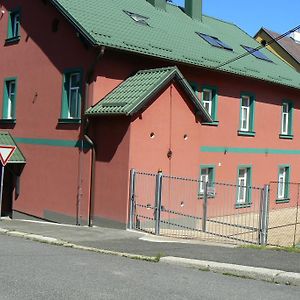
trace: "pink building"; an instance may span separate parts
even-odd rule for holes
[[[0,145],[16,144],[18,149],[5,168],[4,185],[1,214],[77,224],[106,225],[125,228],[128,221],[129,177],[130,169],[152,172],[162,169],[163,173],[207,180],[261,186],[273,180],[281,182],[277,195],[278,204],[289,201],[289,189],[286,181],[300,182],[300,143],[298,138],[300,134],[299,111],[300,85],[299,74],[266,49],[256,49],[260,45],[234,24],[201,15],[202,0],[187,0],[184,9],[162,0],[121,0],[117,1],[93,0],[47,0],[43,1],[3,0],[1,9],[0,25],[0,38],[3,42],[0,48],[1,65],[0,72],[2,100]],[[247,207],[251,202],[250,195],[242,194],[236,198],[238,207]]]

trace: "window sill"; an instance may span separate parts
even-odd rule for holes
[[[246,131],[238,130],[238,135],[241,136],[245,136],[254,137],[255,136],[255,132],[251,131]]]
[[[0,124],[16,124],[16,119],[0,119]]]
[[[291,139],[289,140],[293,139],[294,136],[293,135],[283,134],[279,134],[279,138],[282,139]]]
[[[208,194],[207,199],[214,199],[215,197],[215,195],[209,195]],[[198,194],[198,199],[204,199],[204,195],[202,194]]]
[[[20,36],[15,36],[17,37],[10,37],[5,40],[5,44],[9,44],[18,43],[20,40]]]
[[[241,203],[237,204],[236,202],[235,207],[236,209],[243,208],[247,208],[251,207],[251,203]]]
[[[276,199],[276,203],[278,204],[283,203],[288,203],[290,200],[290,198],[285,198],[281,199]]]
[[[77,119],[73,118],[60,118],[59,120],[58,118],[58,123],[61,124],[79,124],[81,123],[81,119],[77,118],[79,119],[75,118]]]
[[[218,126],[219,125],[219,121],[215,121],[211,122],[205,122],[201,123],[202,125],[213,126]]]

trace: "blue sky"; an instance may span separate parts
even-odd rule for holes
[[[279,33],[283,33],[299,25],[300,23],[300,0],[251,0],[253,1],[245,0],[203,0],[203,13],[207,15],[235,23],[249,34],[253,36],[262,26]],[[173,0],[173,3],[184,7],[184,0]]]

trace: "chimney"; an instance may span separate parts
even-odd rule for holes
[[[148,2],[154,6],[155,8],[160,9],[165,11],[166,9],[166,4],[167,0],[147,0],[147,2]]]
[[[186,14],[192,18],[193,19],[197,20],[202,21],[202,0],[185,0],[185,10]]]

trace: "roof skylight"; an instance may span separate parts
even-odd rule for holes
[[[264,54],[258,50],[257,50],[254,48],[247,46],[241,45],[243,48],[255,57],[259,59],[264,60],[270,62],[274,62]]]
[[[231,51],[233,51],[233,48],[228,45],[222,41],[215,37],[205,34],[198,32],[195,33],[198,35],[211,45],[215,47],[222,48]]]
[[[148,26],[150,26],[147,21],[149,18],[138,14],[127,11],[124,10],[125,13],[132,19],[137,23],[140,24]]]

